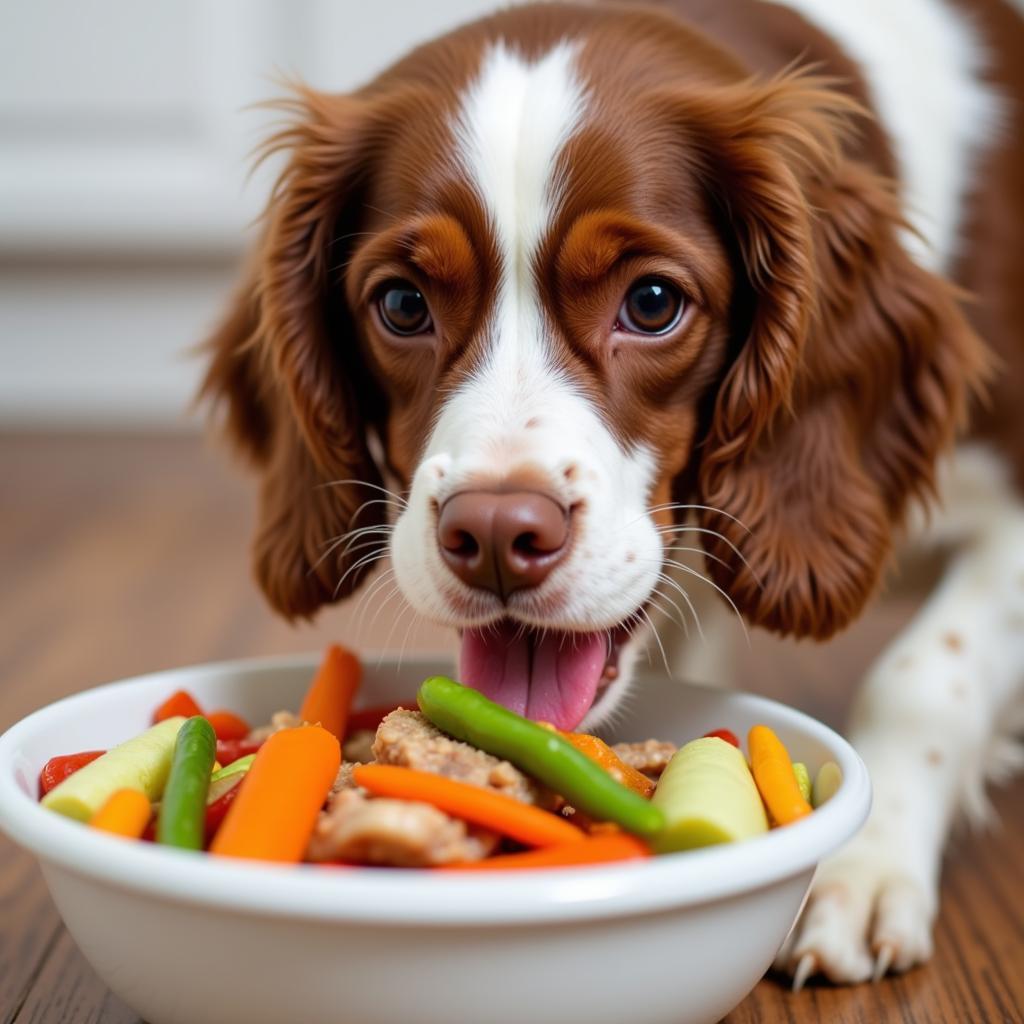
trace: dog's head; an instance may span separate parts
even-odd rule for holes
[[[936,455],[947,444],[984,359],[947,287],[905,255],[897,198],[886,182],[847,153],[852,103],[821,81],[799,73],[760,83],[698,35],[660,14],[555,6],[507,11],[420,49],[357,94],[342,96],[299,90],[291,104],[295,121],[272,144],[289,152],[247,284],[214,339],[206,392],[227,399],[229,430],[262,470],[261,521],[254,551],[259,579],[273,605],[287,615],[307,615],[358,587],[379,541],[388,541],[398,584],[418,612],[463,631],[463,678],[513,707],[570,728],[609,709],[624,687],[628,652],[687,520],[705,544],[708,575],[750,622],[784,633],[825,638],[856,615],[877,583],[906,500],[929,490]]]

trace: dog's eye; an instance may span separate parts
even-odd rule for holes
[[[412,283],[404,281],[393,281],[381,290],[378,305],[381,318],[388,329],[397,335],[406,336],[421,334],[429,331],[432,325],[430,313],[423,295]]]
[[[619,311],[618,322],[623,329],[638,334],[658,335],[666,333],[678,323],[684,308],[683,298],[679,290],[669,282],[658,278],[643,278],[632,285]]]

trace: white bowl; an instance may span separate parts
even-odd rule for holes
[[[32,714],[0,736],[0,827],[37,857],[55,904],[86,958],[115,993],[152,1024],[415,1024],[419,1022],[587,1022],[591,1024],[705,1024],[718,1020],[745,997],[764,973],[799,912],[818,860],[851,838],[867,816],[871,791],[865,767],[850,746],[833,731],[803,714],[761,697],[650,680],[615,729],[615,739],[661,738],[683,741],[725,726],[740,734],[759,721],[775,729],[795,757],[813,768],[830,758],[841,765],[844,781],[835,796],[807,820],[746,842],[615,866],[470,876],[409,871],[285,867],[233,862],[107,837],[43,809],[35,802],[38,770],[53,755],[112,745],[145,729],[155,706],[175,689],[186,688],[206,707],[229,707],[260,723],[276,709],[297,706],[316,662],[313,657],[210,664],[147,675],[80,693]],[[407,661],[403,668],[367,657],[366,699],[373,704],[411,697],[423,677],[446,669],[439,662]]]

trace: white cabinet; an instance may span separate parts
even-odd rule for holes
[[[496,5],[491,0],[162,0],[41,0],[6,4],[0,20],[0,421],[173,421],[186,403],[199,369],[181,355],[207,329],[232,281],[248,225],[261,209],[270,171],[246,181],[250,152],[265,134],[273,115],[246,107],[278,94],[274,71],[300,75],[317,87],[342,91],[364,81],[411,45]]]

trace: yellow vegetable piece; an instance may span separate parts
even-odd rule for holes
[[[124,789],[140,790],[152,803],[160,799],[169,773],[177,733],[186,720],[181,716],[164,720],[141,734],[117,746],[70,776],[42,798],[42,805],[53,811],[87,823],[117,790]]]
[[[793,762],[793,769],[801,795],[807,801],[811,801],[811,792],[812,788],[809,773],[805,764],[801,762]]]
[[[842,772],[838,764],[833,761],[826,761],[819,769],[813,784],[811,801],[814,808],[818,808],[834,795],[842,783]]]
[[[652,844],[656,852],[663,853],[741,840],[768,831],[768,822],[763,805],[744,757],[735,746],[717,737],[704,737],[691,741],[676,752],[664,772],[651,799],[664,813],[666,825],[661,833],[653,837]]]

